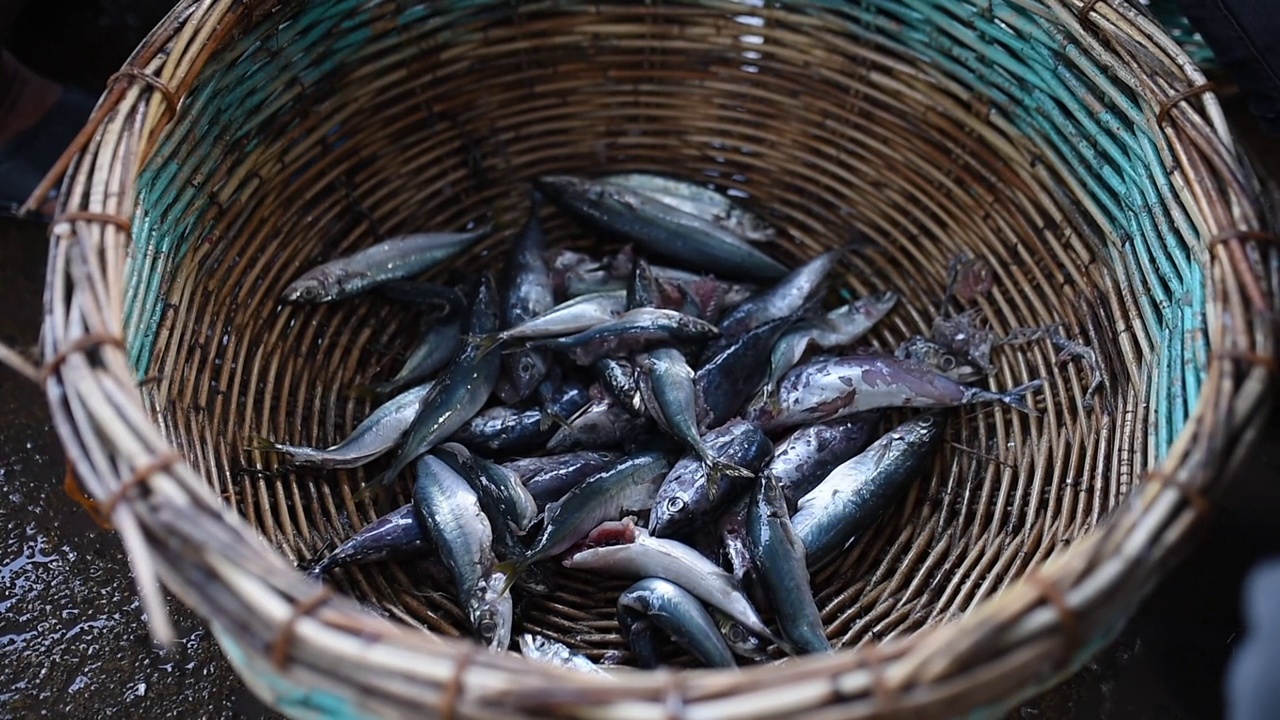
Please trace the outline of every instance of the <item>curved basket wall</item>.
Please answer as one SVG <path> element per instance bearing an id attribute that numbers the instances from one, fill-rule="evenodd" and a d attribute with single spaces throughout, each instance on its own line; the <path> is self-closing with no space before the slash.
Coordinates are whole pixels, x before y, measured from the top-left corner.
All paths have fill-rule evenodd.
<path id="1" fill-rule="evenodd" d="M 427 707 L 459 717 L 854 717 L 997 712 L 1075 668 L 1113 634 L 1201 517 L 1215 484 L 1247 445 L 1266 391 L 1279 265 L 1259 227 L 1254 187 L 1199 70 L 1154 22 L 1126 5 L 1103 2 L 660 2 L 183 2 L 141 47 L 107 93 L 68 164 L 50 258 L 45 333 L 49 401 L 70 460 L 126 542 L 155 634 L 168 636 L 157 579 L 208 620 L 249 686 L 293 717 L 419 716 Z M 388 374 L 413 324 L 373 298 L 323 308 L 279 305 L 280 290 L 306 266 L 400 231 L 455 228 L 494 208 L 503 232 L 443 274 L 484 262 L 517 226 L 525 207 L 520 186 L 539 173 L 660 168 L 738 190 L 772 211 L 792 238 L 775 252 L 793 263 L 862 231 L 876 243 L 843 268 L 854 293 L 894 287 L 905 301 L 873 339 L 884 347 L 928 328 L 952 258 L 961 252 L 987 259 L 995 270 L 995 289 L 977 302 L 998 333 L 1059 321 L 1099 352 L 1108 371 L 1104 402 L 1088 407 L 1084 366 L 1058 364 L 1047 342 L 998 350 L 995 385 L 1047 378 L 1038 418 L 987 408 L 962 412 L 931 475 L 852 552 L 813 578 L 837 654 L 735 672 L 632 673 L 611 683 L 481 652 L 457 636 L 458 609 L 402 565 L 344 571 L 329 590 L 307 581 L 292 567 L 371 520 L 372 508 L 350 501 L 363 474 L 295 475 L 240 449 L 245 432 L 325 445 L 347 433 L 370 408 L 340 390 Z M 556 596 L 526 600 L 523 623 L 597 655 L 620 646 L 610 604 L 618 589 L 565 571 Z M 560 219 L 548 224 L 554 242 L 579 237 Z"/>

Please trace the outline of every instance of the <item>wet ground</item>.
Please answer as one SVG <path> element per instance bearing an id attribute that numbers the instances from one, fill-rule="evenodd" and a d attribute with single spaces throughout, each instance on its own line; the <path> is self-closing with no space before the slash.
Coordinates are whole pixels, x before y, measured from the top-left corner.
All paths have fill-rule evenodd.
<path id="1" fill-rule="evenodd" d="M 173 611 L 184 642 L 167 653 L 151 647 L 121 545 L 116 535 L 98 528 L 62 491 L 64 464 L 40 391 L 0 367 L 0 717 L 137 717 L 272 718 L 234 676 L 201 623 L 177 604 Z M 1280 552 L 1280 538 L 1272 521 L 1280 505 L 1280 414 L 1274 414 L 1255 455 L 1221 499 L 1200 543 L 1151 595 L 1117 641 L 1077 675 L 1011 715 L 1015 718 L 1161 720 L 1196 720 L 1221 717 L 1221 674 L 1241 634 L 1237 597 L 1242 576 L 1257 559 Z M 25 61 L 57 79 L 90 88 L 100 87 L 165 10 L 165 2 L 50 2 L 28 6 L 9 45 Z M 34 344 L 38 331 L 46 242 L 40 225 L 0 220 L 0 332 L 0 341 L 21 346 Z M 1280 172 L 1280 141 L 1260 139 L 1237 99 L 1226 102 L 1245 135 L 1269 158 L 1268 167 Z M 39 32 L 56 26 L 60 39 L 57 53 Z"/>

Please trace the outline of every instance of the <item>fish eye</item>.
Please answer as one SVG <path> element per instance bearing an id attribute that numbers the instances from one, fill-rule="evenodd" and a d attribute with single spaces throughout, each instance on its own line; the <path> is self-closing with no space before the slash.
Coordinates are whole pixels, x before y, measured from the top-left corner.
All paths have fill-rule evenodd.
<path id="1" fill-rule="evenodd" d="M 735 644 L 743 644 L 747 639 L 744 631 L 738 624 L 734 624 L 728 627 L 728 639 Z"/>
<path id="2" fill-rule="evenodd" d="M 487 619 L 480 622 L 478 630 L 481 636 L 487 639 L 494 637 L 497 629 L 496 624 L 493 620 Z"/>
<path id="3" fill-rule="evenodd" d="M 943 370 L 951 370 L 955 368 L 957 363 L 956 359 L 950 355 L 944 355 L 941 359 L 940 363 Z"/>
<path id="4" fill-rule="evenodd" d="M 933 425 L 935 421 L 934 416 L 930 415 L 923 415 L 920 420 L 920 424 L 925 427 L 929 427 Z"/>
<path id="5" fill-rule="evenodd" d="M 671 497 L 665 503 L 665 509 L 670 513 L 678 513 L 684 510 L 687 504 L 683 498 L 679 497 Z"/>
<path id="6" fill-rule="evenodd" d="M 593 457 L 597 459 L 606 461 L 611 458 L 611 453 L 601 451 L 592 453 Z"/>
<path id="7" fill-rule="evenodd" d="M 521 359 L 518 365 L 518 371 L 522 374 L 530 374 L 534 371 L 533 365 L 533 361 L 526 357 Z"/>

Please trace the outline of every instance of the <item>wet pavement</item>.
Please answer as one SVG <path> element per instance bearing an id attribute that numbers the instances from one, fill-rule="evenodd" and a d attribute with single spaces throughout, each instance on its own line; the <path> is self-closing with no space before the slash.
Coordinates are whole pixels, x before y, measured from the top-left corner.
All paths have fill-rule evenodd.
<path id="1" fill-rule="evenodd" d="M 0 367 L 0 663 L 0 717 L 141 717 L 260 718 L 272 716 L 243 688 L 196 617 L 174 602 L 173 611 L 182 641 L 178 647 L 165 652 L 151 646 L 119 538 L 95 525 L 62 490 L 64 463 L 40 390 Z M 1274 413 L 1255 454 L 1221 499 L 1200 543 L 1155 590 L 1120 637 L 1077 675 L 1010 715 L 1015 718 L 1112 718 L 1128 720 L 1197 720 L 1222 716 L 1222 672 L 1241 634 L 1237 595 L 1245 571 L 1259 558 L 1280 552 L 1280 538 L 1272 523 L 1280 503 L 1280 414 Z M 51 27 L 50 13 L 63 12 L 58 33 L 84 41 L 59 43 L 60 47 L 80 47 L 82 55 L 41 49 L 39 33 L 16 32 L 10 47 L 26 61 L 54 78 L 86 87 L 99 87 L 163 13 L 164 2 L 57 2 L 29 6 L 20 26 Z M 37 339 L 46 245 L 41 225 L 0 220 L 0 334 L 0 342 L 30 347 Z M 1268 156 L 1267 166 L 1280 172 L 1278 141 L 1260 138 L 1238 99 L 1226 103 L 1248 138 Z"/>

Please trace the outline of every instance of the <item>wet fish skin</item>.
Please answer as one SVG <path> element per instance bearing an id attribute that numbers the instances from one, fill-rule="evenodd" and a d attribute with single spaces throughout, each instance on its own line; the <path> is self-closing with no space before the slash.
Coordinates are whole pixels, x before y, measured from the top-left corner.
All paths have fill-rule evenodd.
<path id="1" fill-rule="evenodd" d="M 296 465 L 329 469 L 343 469 L 361 466 L 392 450 L 409 429 L 417 415 L 420 401 L 434 389 L 434 383 L 426 383 L 403 392 L 379 406 L 343 440 L 337 444 L 324 449 L 277 443 L 256 435 L 250 435 L 246 444 L 247 449 L 285 454 Z"/>
<path id="2" fill-rule="evenodd" d="M 426 454 L 414 461 L 413 505 L 419 521 L 452 574 L 460 604 L 465 608 L 472 628 L 488 646 L 503 649 L 509 644 L 511 628 L 511 600 L 509 595 L 494 595 L 491 576 L 496 562 L 492 549 L 492 528 L 481 508 L 477 494 L 463 477 L 434 455 Z"/>
<path id="3" fill-rule="evenodd" d="M 542 197 L 536 191 L 531 193 L 529 217 L 517 234 L 507 255 L 502 283 L 505 293 L 503 305 L 503 328 L 512 328 L 549 311 L 556 305 L 552 276 L 544 258 L 546 244 L 539 218 Z M 542 381 L 548 370 L 550 360 L 544 352 L 527 350 L 505 356 L 504 360 L 514 397 L 505 400 L 514 403 L 527 398 Z"/>
<path id="4" fill-rule="evenodd" d="M 307 571 L 308 576 L 319 578 L 340 567 L 352 564 L 362 564 L 400 557 L 411 557 L 427 553 L 432 548 L 429 540 L 417 517 L 412 503 L 408 503 L 366 525 L 351 537 L 346 540 Z"/>
<path id="5" fill-rule="evenodd" d="M 607 672 L 584 656 L 574 652 L 564 645 L 547 637 L 525 632 L 518 637 L 522 655 L 533 660 L 555 666 L 569 668 L 594 675 L 609 676 Z"/>
<path id="6" fill-rule="evenodd" d="M 400 391 L 415 384 L 423 382 L 446 365 L 457 355 L 462 339 L 463 315 L 457 315 L 441 321 L 428 323 L 419 341 L 410 352 L 400 370 L 388 381 L 354 389 L 352 394 L 365 394 L 381 396 Z"/>
<path id="7" fill-rule="evenodd" d="M 496 383 L 500 370 L 500 355 L 483 355 L 475 344 L 466 344 L 459 355 L 442 374 L 430 393 L 422 398 L 418 414 L 407 433 L 399 452 L 387 470 L 355 494 L 355 499 L 359 500 L 391 484 L 395 477 L 415 460 L 454 434 L 485 405 Z M 480 335 L 495 331 L 499 323 L 498 304 L 492 278 L 486 272 L 478 282 L 468 324 L 469 334 Z"/>
<path id="8" fill-rule="evenodd" d="M 772 391 L 787 372 L 801 362 L 811 346 L 827 350 L 852 344 L 863 336 L 894 308 L 899 297 L 895 292 L 887 291 L 865 297 L 837 308 L 820 317 L 800 322 L 791 327 L 778 340 L 770 354 L 767 377 L 763 384 L 762 401 L 771 401 Z"/>
<path id="9" fill-rule="evenodd" d="M 621 402 L 611 396 L 595 398 L 569 419 L 567 427 L 560 427 L 547 443 L 546 450 L 551 453 L 563 453 L 585 448 L 606 449 L 622 447 L 626 438 L 639 434 L 649 422 L 647 417 L 637 417 L 628 412 Z"/>
<path id="10" fill-rule="evenodd" d="M 581 451 L 569 453 L 510 461 L 502 465 L 517 475 L 534 498 L 540 511 L 548 503 L 557 500 L 586 479 L 622 459 L 622 453 L 602 451 Z"/>
<path id="11" fill-rule="evenodd" d="M 437 456 L 466 479 L 478 495 L 481 505 L 492 525 L 496 525 L 498 519 L 513 526 L 521 533 L 529 528 L 539 513 L 534 499 L 517 475 L 486 459 L 472 454 L 462 445 L 451 442 L 441 444 L 434 452 Z"/>
<path id="12" fill-rule="evenodd" d="M 477 343 L 485 353 L 510 340 L 516 339 L 523 340 L 562 337 L 585 331 L 615 319 L 626 310 L 626 290 L 616 290 L 577 297 L 560 304 L 543 314 L 514 327 L 480 336 L 469 337 L 468 341 Z"/>
<path id="13" fill-rule="evenodd" d="M 682 457 L 664 479 L 657 493 L 649 523 L 649 530 L 657 537 L 676 537 L 685 535 L 702 522 L 710 522 L 717 512 L 728 505 L 750 487 L 750 481 L 772 455 L 773 445 L 767 436 L 758 426 L 737 418 L 703 436 L 703 442 L 711 455 L 719 460 L 744 469 L 748 474 L 744 477 L 736 477 L 725 474 L 710 478 L 705 463 L 692 454 Z"/>
<path id="14" fill-rule="evenodd" d="M 827 277 L 846 253 L 846 249 L 842 248 L 820 254 L 790 272 L 776 284 L 755 294 L 728 312 L 720 321 L 718 327 L 726 339 L 735 337 L 767 322 L 797 314 L 813 301 L 823 286 Z"/>
<path id="15" fill-rule="evenodd" d="M 676 584 L 707 604 L 724 612 L 752 631 L 768 637 L 772 635 L 733 577 L 691 547 L 675 540 L 653 537 L 642 527 L 636 526 L 632 517 L 621 522 L 622 530 L 618 537 L 619 543 L 579 550 L 561 561 L 565 567 L 624 577 L 645 578 L 660 578 Z"/>
<path id="16" fill-rule="evenodd" d="M 939 343 L 917 335 L 910 338 L 895 350 L 895 357 L 927 364 L 942 374 L 957 382 L 969 384 L 977 382 L 987 375 L 986 370 L 976 361 Z"/>
<path id="17" fill-rule="evenodd" d="M 682 353 L 673 348 L 660 347 L 637 358 L 638 380 L 646 409 L 662 428 L 700 458 L 710 482 L 705 485 L 713 498 L 722 475 L 737 477 L 752 477 L 751 471 L 717 456 L 699 434 L 695 382 L 695 375 Z"/>
<path id="18" fill-rule="evenodd" d="M 637 380 L 635 367 L 627 360 L 612 358 L 602 358 L 592 365 L 601 383 L 618 402 L 633 416 L 642 417 L 646 415 L 643 397 Z"/>
<path id="19" fill-rule="evenodd" d="M 785 497 L 777 481 L 766 472 L 760 476 L 753 492 L 747 520 L 747 538 L 756 574 L 770 600 L 783 636 L 802 653 L 823 653 L 831 651 L 821 616 L 816 604 L 807 567 L 805 546 L 793 528 Z"/>
<path id="20" fill-rule="evenodd" d="M 713 325 L 694 317 L 667 309 L 643 307 L 627 311 L 613 320 L 574 335 L 529 341 L 524 347 L 553 349 L 564 353 L 580 365 L 590 365 L 601 358 L 629 354 L 655 343 L 680 343 L 705 340 L 717 336 L 719 331 Z"/>
<path id="21" fill-rule="evenodd" d="M 771 457 L 761 473 L 768 474 L 781 488 L 789 508 L 793 509 L 800 498 L 809 492 L 838 466 L 864 450 L 871 444 L 882 421 L 882 412 L 870 411 L 834 420 L 800 427 L 776 444 Z"/>
<path id="22" fill-rule="evenodd" d="M 627 289 L 627 310 L 649 307 L 653 308 L 661 307 L 661 300 L 658 287 L 652 271 L 648 263 L 642 258 L 637 258 L 634 263 L 633 273 Z"/>
<path id="23" fill-rule="evenodd" d="M 749 631 L 731 617 L 718 610 L 713 610 L 711 613 L 724 640 L 734 654 L 740 657 L 753 660 L 762 660 L 768 657 L 767 641 Z"/>
<path id="24" fill-rule="evenodd" d="M 471 232 L 421 233 L 397 236 L 360 250 L 324 263 L 305 272 L 290 284 L 283 293 L 282 299 L 287 302 L 319 303 L 330 302 L 353 296 L 384 283 L 417 275 L 468 248 L 492 232 L 493 224 L 486 224 Z"/>
<path id="25" fill-rule="evenodd" d="M 630 456 L 613 466 L 591 476 L 561 498 L 546 505 L 543 530 L 528 553 L 513 566 L 516 573 L 531 564 L 557 555 L 585 537 L 601 523 L 615 518 L 625 511 L 642 511 L 650 508 L 658 485 L 672 466 L 665 455 L 658 452 L 641 452 Z"/>
<path id="26" fill-rule="evenodd" d="M 428 320 L 441 321 L 445 319 L 466 316 L 466 299 L 458 288 L 429 282 L 396 280 L 380 284 L 374 289 L 377 294 L 398 303 L 423 312 Z"/>
<path id="27" fill-rule="evenodd" d="M 650 173 L 618 173 L 600 177 L 602 181 L 647 194 L 681 210 L 717 224 L 729 232 L 747 242 L 772 242 L 778 239 L 777 230 L 765 219 L 726 195 L 698 184 L 673 177 Z"/>
<path id="28" fill-rule="evenodd" d="M 646 578 L 632 585 L 619 596 L 617 605 L 618 621 L 623 635 L 645 668 L 657 667 L 658 661 L 652 640 L 646 635 L 651 631 L 646 625 L 657 627 L 667 634 L 678 644 L 709 667 L 731 668 L 737 666 L 733 655 L 708 612 L 696 598 L 686 590 L 671 582 L 656 578 Z"/>
<path id="29" fill-rule="evenodd" d="M 566 382 L 554 391 L 549 403 L 543 407 L 524 410 L 504 406 L 492 407 L 481 411 L 449 438 L 475 451 L 498 455 L 507 455 L 533 451 L 542 447 L 555 436 L 558 429 L 556 422 L 573 416 L 589 403 L 588 389 L 577 382 Z"/>
<path id="30" fill-rule="evenodd" d="M 709 270 L 730 279 L 769 280 L 783 276 L 787 270 L 785 266 L 715 224 L 672 207 L 650 196 L 615 185 L 566 176 L 544 176 L 535 181 L 536 187 L 565 211 L 591 225 L 628 238 L 652 253 L 659 254 L 693 268 Z"/>
<path id="31" fill-rule="evenodd" d="M 1036 380 L 1004 392 L 997 392 L 958 383 L 924 364 L 887 355 L 865 354 L 818 360 L 796 367 L 782 379 L 774 405 L 769 408 L 755 408 L 746 416 L 770 431 L 808 423 L 823 422 L 868 410 L 892 407 L 940 408 L 987 402 L 998 402 L 1034 415 L 1024 396 L 1041 388 L 1044 381 Z"/>
<path id="32" fill-rule="evenodd" d="M 805 548 L 810 565 L 820 562 L 842 550 L 869 526 L 909 488 L 910 484 L 931 461 L 944 433 L 946 415 L 936 410 L 920 415 L 897 426 L 861 453 L 837 467 L 815 488 L 799 500 L 792 522 L 796 534 Z"/>
<path id="33" fill-rule="evenodd" d="M 699 368 L 695 374 L 694 383 L 701 431 L 721 426 L 738 413 L 747 400 L 757 392 L 765 381 L 768 367 L 766 361 L 778 340 L 789 327 L 798 320 L 798 316 L 789 316 L 768 322 L 740 336 Z"/>

